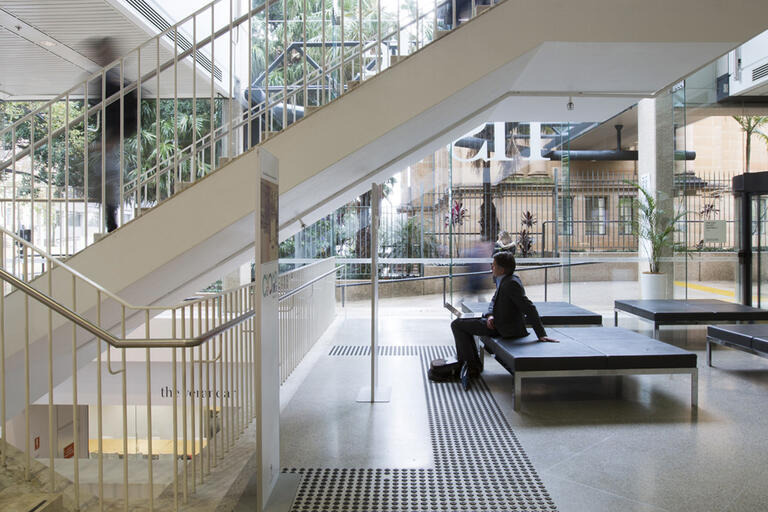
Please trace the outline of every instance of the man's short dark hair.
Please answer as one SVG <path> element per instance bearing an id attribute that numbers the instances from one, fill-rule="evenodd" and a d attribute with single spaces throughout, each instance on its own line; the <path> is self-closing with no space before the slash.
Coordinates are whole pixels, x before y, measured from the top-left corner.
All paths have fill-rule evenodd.
<path id="1" fill-rule="evenodd" d="M 510 274 L 514 273 L 516 266 L 516 262 L 513 253 L 506 251 L 502 251 L 497 253 L 493 256 L 494 261 L 496 265 L 502 267 L 506 274 Z"/>

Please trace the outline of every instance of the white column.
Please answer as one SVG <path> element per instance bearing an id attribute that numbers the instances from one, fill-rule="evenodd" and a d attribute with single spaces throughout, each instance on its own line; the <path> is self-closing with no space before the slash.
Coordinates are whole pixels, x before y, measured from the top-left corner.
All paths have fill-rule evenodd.
<path id="1" fill-rule="evenodd" d="M 638 183 L 656 198 L 659 208 L 669 215 L 673 215 L 674 205 L 674 123 L 672 94 L 665 94 L 657 98 L 641 100 L 638 104 Z M 640 239 L 638 247 L 638 254 L 642 259 L 639 264 L 639 272 L 645 272 L 649 270 L 648 258 L 650 247 L 648 241 Z M 661 263 L 661 271 L 667 274 L 667 298 L 673 298 L 674 264 L 670 262 Z M 671 248 L 662 257 L 671 257 L 672 253 Z"/>
<path id="2" fill-rule="evenodd" d="M 543 147 L 543 142 L 541 136 L 541 122 L 530 122 L 529 127 L 530 137 L 529 141 L 530 153 L 530 161 L 544 160 L 541 155 L 541 151 Z"/>
<path id="3" fill-rule="evenodd" d="M 279 406 L 279 336 L 277 279 L 278 271 L 278 164 L 277 158 L 259 148 L 259 159 L 261 179 L 257 186 L 255 217 L 255 241 L 256 281 L 262 285 L 257 287 L 256 302 L 258 336 L 255 365 L 260 371 L 258 395 L 258 407 L 257 450 L 259 478 L 257 492 L 262 510 L 266 507 L 278 478 L 280 469 Z"/>

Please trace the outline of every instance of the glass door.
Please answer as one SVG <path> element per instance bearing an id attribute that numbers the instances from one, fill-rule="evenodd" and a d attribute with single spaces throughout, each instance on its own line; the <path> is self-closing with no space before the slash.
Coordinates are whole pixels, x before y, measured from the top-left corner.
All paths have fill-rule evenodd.
<path id="1" fill-rule="evenodd" d="M 738 221 L 736 225 L 739 241 L 739 257 L 738 274 L 736 286 L 737 292 L 736 297 L 739 302 L 759 308 L 768 309 L 768 194 L 749 193 L 736 197 L 736 208 Z"/>
<path id="2" fill-rule="evenodd" d="M 752 305 L 759 308 L 768 308 L 768 297 L 764 296 L 768 294 L 768 195 L 753 195 L 750 200 L 752 213 L 751 231 L 752 245 L 752 278 L 751 283 Z"/>

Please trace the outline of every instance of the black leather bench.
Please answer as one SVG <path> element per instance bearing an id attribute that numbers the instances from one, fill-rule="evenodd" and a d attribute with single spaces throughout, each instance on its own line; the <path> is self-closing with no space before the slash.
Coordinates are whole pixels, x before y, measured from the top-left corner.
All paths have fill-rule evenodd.
<path id="1" fill-rule="evenodd" d="M 768 357 L 768 325 L 762 324 L 755 324 L 751 325 L 732 325 L 710 326 L 707 329 L 707 337 L 706 354 L 708 366 L 712 366 L 712 347 L 714 343 L 722 346 L 736 349 L 756 355 L 764 357 Z"/>
<path id="2" fill-rule="evenodd" d="M 534 302 L 534 303 L 544 326 L 567 325 L 602 325 L 603 320 L 601 315 L 566 302 Z M 486 313 L 489 305 L 489 302 L 466 302 L 461 304 L 463 312 L 468 313 Z"/>
<path id="3" fill-rule="evenodd" d="M 659 326 L 673 324 L 685 325 L 703 323 L 715 323 L 768 320 L 768 310 L 760 309 L 713 299 L 691 299 L 687 300 L 619 300 L 615 301 L 614 313 L 615 325 L 618 326 L 618 312 L 623 311 L 641 317 L 654 323 L 654 336 L 658 337 Z"/>
<path id="4" fill-rule="evenodd" d="M 501 365 L 514 375 L 515 385 L 514 410 L 520 409 L 522 379 L 543 377 L 603 376 L 612 375 L 617 376 L 635 374 L 671 374 L 686 373 L 691 375 L 691 406 L 697 408 L 698 386 L 697 356 L 693 353 L 626 329 L 599 327 L 554 328 L 548 333 L 552 337 L 558 339 L 560 343 L 538 342 L 534 333 L 527 337 L 515 339 L 476 337 Z"/>

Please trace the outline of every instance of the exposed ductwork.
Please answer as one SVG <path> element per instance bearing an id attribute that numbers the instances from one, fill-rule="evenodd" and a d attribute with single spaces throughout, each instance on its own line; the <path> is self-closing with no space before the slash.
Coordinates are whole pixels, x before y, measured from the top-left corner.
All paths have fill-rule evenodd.
<path id="1" fill-rule="evenodd" d="M 570 160 L 597 161 L 638 161 L 638 151 L 634 150 L 621 150 L 621 133 L 623 125 L 615 125 L 616 130 L 617 146 L 615 150 L 556 150 L 543 153 L 542 156 L 551 160 L 560 160 L 567 155 Z M 695 160 L 696 155 L 695 151 L 675 151 L 674 160 Z"/>

